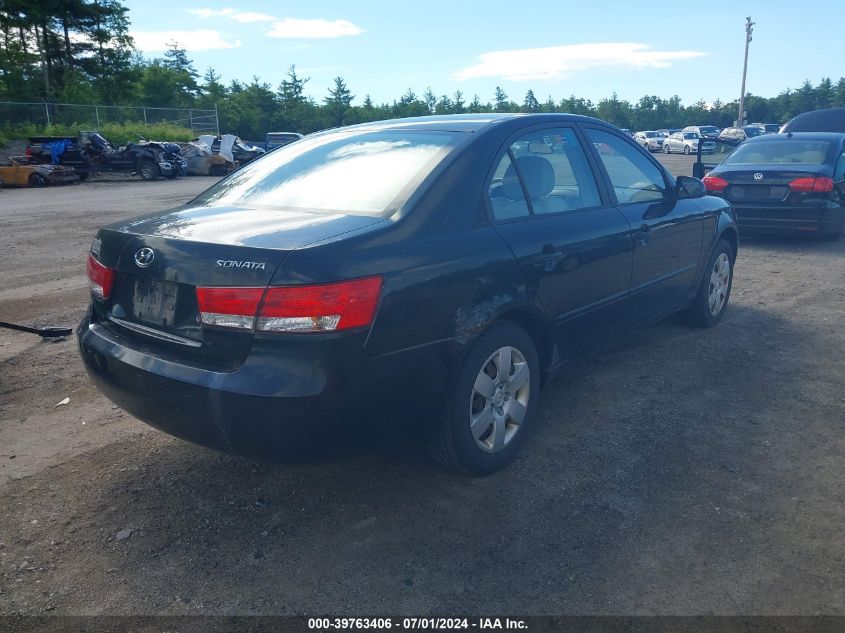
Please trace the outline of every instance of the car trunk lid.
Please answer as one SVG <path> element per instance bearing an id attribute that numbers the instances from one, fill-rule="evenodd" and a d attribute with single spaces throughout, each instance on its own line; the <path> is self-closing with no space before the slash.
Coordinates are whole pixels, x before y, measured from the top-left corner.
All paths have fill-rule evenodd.
<path id="1" fill-rule="evenodd" d="M 116 270 L 111 295 L 106 305 L 95 304 L 99 320 L 122 335 L 158 347 L 163 351 L 230 369 L 239 366 L 250 352 L 253 330 L 235 331 L 202 324 L 197 297 L 197 287 L 265 288 L 288 253 L 296 248 L 379 222 L 379 218 L 356 216 L 202 207 L 182 209 L 133 221 L 125 225 L 101 230 L 92 250 L 102 264 Z"/>
<path id="2" fill-rule="evenodd" d="M 821 165 L 805 165 L 783 169 L 773 169 L 771 165 L 745 165 L 740 169 L 721 169 L 714 175 L 726 180 L 729 184 L 725 191 L 725 197 L 732 202 L 765 203 L 784 201 L 788 198 L 791 192 L 789 184 L 796 179 L 816 176 L 826 168 Z"/>

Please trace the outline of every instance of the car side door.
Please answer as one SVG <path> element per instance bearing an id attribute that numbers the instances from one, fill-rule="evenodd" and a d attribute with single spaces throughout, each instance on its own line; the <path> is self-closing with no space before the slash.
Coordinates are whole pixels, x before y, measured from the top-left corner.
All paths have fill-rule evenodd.
<path id="1" fill-rule="evenodd" d="M 694 283 L 701 255 L 704 227 L 702 210 L 694 199 L 682 199 L 678 196 L 673 178 L 649 155 L 620 135 L 606 129 L 584 125 L 584 131 L 589 141 L 611 148 L 611 152 L 596 154 L 609 189 L 619 210 L 629 222 L 632 231 L 633 261 L 631 284 L 631 317 L 635 323 L 673 308 L 688 298 Z"/>
<path id="2" fill-rule="evenodd" d="M 631 270 L 632 248 L 629 223 L 613 203 L 603 185 L 596 177 L 582 137 L 571 124 L 529 128 L 510 137 L 495 162 L 489 181 L 487 198 L 491 222 L 516 256 L 526 282 L 538 298 L 551 322 L 561 359 L 571 358 L 625 328 Z"/>
<path id="3" fill-rule="evenodd" d="M 683 138 L 682 133 L 676 132 L 670 136 L 668 142 L 670 143 L 670 147 L 671 151 L 683 151 L 683 144 L 682 140 Z"/>

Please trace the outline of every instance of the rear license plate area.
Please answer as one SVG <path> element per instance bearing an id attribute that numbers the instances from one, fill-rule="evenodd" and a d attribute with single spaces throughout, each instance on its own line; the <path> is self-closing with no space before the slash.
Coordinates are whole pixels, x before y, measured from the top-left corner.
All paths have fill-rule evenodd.
<path id="1" fill-rule="evenodd" d="M 734 185 L 730 187 L 729 195 L 729 199 L 734 200 L 750 200 L 773 199 L 782 199 L 786 195 L 788 188 L 784 186 L 752 185 Z"/>
<path id="2" fill-rule="evenodd" d="M 130 315 L 141 322 L 166 328 L 174 325 L 178 299 L 178 285 L 145 278 L 136 278 L 133 290 Z"/>

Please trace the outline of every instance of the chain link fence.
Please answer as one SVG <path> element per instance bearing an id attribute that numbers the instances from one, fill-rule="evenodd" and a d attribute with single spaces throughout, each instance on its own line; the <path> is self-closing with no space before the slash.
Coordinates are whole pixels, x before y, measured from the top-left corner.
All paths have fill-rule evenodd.
<path id="1" fill-rule="evenodd" d="M 0 127 L 14 127 L 25 124 L 44 125 L 77 125 L 99 130 L 102 125 L 109 123 L 140 123 L 149 124 L 164 123 L 191 129 L 196 135 L 209 133 L 219 135 L 219 120 L 217 110 L 168 108 L 137 106 L 118 106 L 54 103 L 0 102 Z"/>

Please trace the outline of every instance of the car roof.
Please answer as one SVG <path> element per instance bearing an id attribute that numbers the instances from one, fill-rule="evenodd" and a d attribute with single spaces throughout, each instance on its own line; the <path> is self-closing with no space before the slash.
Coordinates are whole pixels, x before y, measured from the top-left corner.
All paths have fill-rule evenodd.
<path id="1" fill-rule="evenodd" d="M 375 131 L 400 129 L 407 130 L 417 130 L 463 132 L 479 132 L 507 122 L 518 120 L 527 125 L 538 123 L 561 122 L 580 122 L 598 123 L 611 127 L 610 123 L 591 117 L 562 113 L 546 113 L 538 114 L 516 113 L 481 113 L 475 114 L 434 115 L 430 116 L 400 118 L 359 124 L 342 128 L 335 128 L 331 131 L 342 129 L 371 130 Z"/>
<path id="2" fill-rule="evenodd" d="M 798 115 L 785 124 L 784 129 L 787 132 L 794 128 L 796 132 L 802 131 L 802 128 L 812 127 L 845 132 L 845 108 L 839 107 L 808 112 Z"/>
<path id="3" fill-rule="evenodd" d="M 781 141 L 786 142 L 790 140 L 805 140 L 845 141 L 845 133 L 827 132 L 796 132 L 794 133 L 785 133 L 764 135 L 753 137 L 747 140 L 746 143 L 760 142 L 765 141 Z"/>

